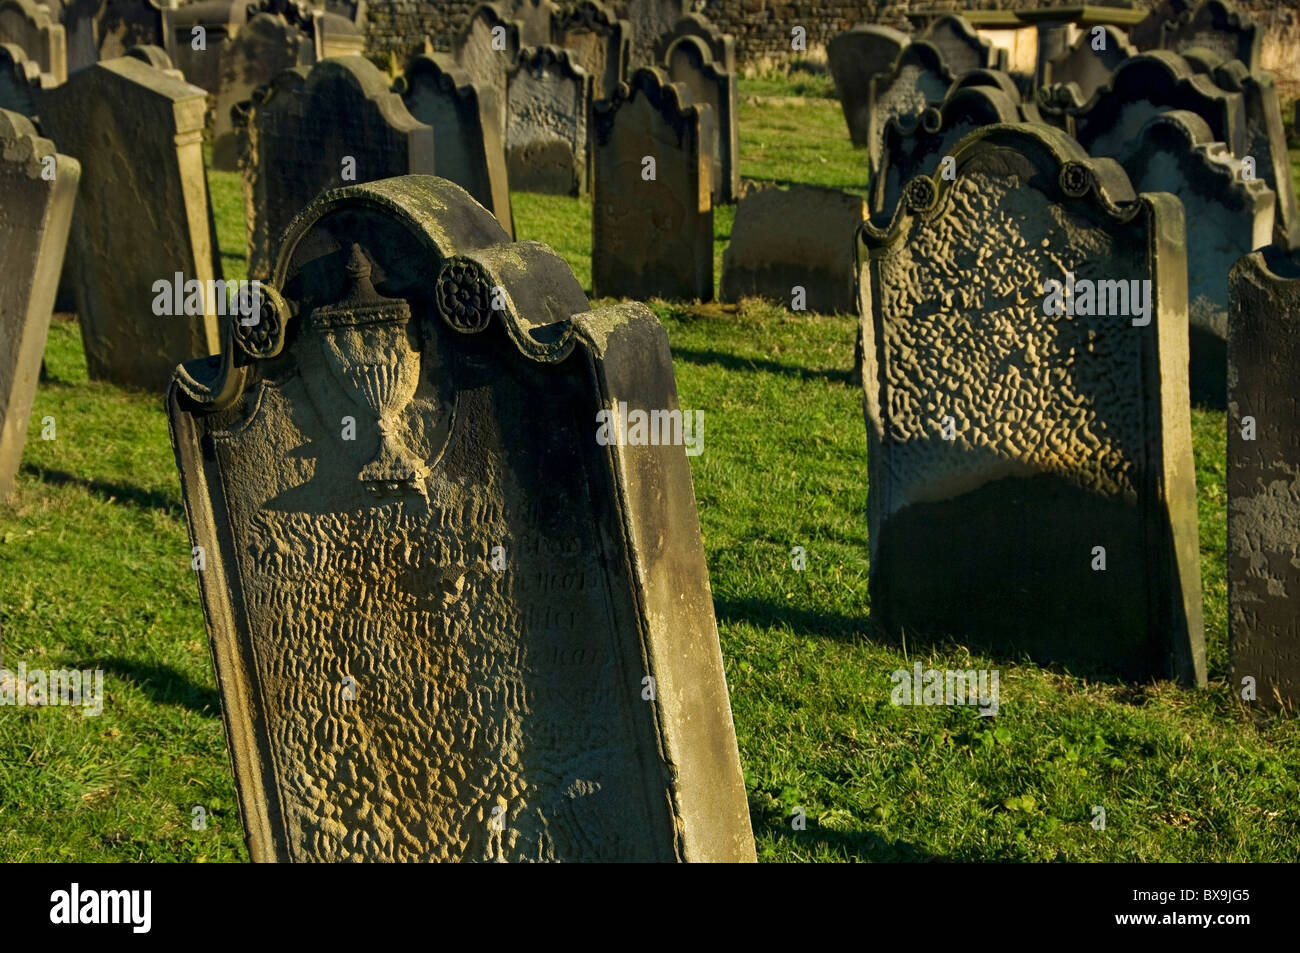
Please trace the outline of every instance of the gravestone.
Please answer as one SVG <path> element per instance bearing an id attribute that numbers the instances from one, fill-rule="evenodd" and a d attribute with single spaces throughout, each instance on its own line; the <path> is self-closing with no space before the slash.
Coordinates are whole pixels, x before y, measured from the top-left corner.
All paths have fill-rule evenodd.
<path id="1" fill-rule="evenodd" d="M 978 129 L 954 148 L 955 177 L 914 178 L 888 227 L 870 219 L 858 233 L 863 373 L 868 442 L 871 614 L 886 630 L 924 638 L 950 638 L 978 649 L 1143 678 L 1176 677 L 1186 685 L 1205 685 L 1196 498 L 1187 379 L 1186 271 L 1181 206 L 1163 193 L 1136 195 L 1116 162 L 1089 158 L 1075 141 L 1051 126 L 1016 124 Z"/>
<path id="2" fill-rule="evenodd" d="M 435 56 L 419 55 L 408 63 L 400 90 L 410 114 L 433 129 L 435 173 L 459 185 L 493 214 L 508 234 L 514 233 L 504 147 L 499 130 L 499 122 L 492 105 L 483 101 L 477 89 L 461 70 Z"/>
<path id="3" fill-rule="evenodd" d="M 207 355 L 219 348 L 216 302 L 207 295 L 196 308 L 160 307 L 155 283 L 179 275 L 204 287 L 221 276 L 202 155 L 202 140 L 206 93 L 133 57 L 119 57 L 71 75 L 67 83 L 40 94 L 37 103 L 44 133 L 81 164 L 80 192 L 68 252 L 68 266 L 90 377 L 150 390 L 162 389 L 177 361 Z"/>
<path id="4" fill-rule="evenodd" d="M 646 306 L 631 302 L 593 311 L 567 265 L 545 244 L 511 243 L 496 221 L 453 183 L 414 176 L 340 189 L 314 202 L 281 241 L 264 327 L 232 331 L 221 364 L 194 362 L 177 370 L 168 407 L 193 544 L 205 548 L 206 567 L 198 573 L 250 856 L 255 861 L 753 861 L 754 849 L 686 453 L 683 446 L 623 439 L 599 421 L 603 412 L 680 414 L 666 334 Z"/>
<path id="5" fill-rule="evenodd" d="M 547 45 L 553 42 L 553 21 L 558 17 L 560 8 L 549 0 L 516 0 L 510 13 L 511 18 L 518 23 L 520 31 L 520 44 L 524 47 Z"/>
<path id="6" fill-rule="evenodd" d="M 36 98 L 40 89 L 44 88 L 44 75 L 40 70 L 39 65 L 27 58 L 23 50 L 15 44 L 0 44 L 0 108 L 32 118 L 36 117 Z"/>
<path id="7" fill-rule="evenodd" d="M 1129 40 L 1140 52 L 1160 48 L 1166 24 L 1171 24 L 1179 15 L 1192 9 L 1195 5 L 1194 0 L 1157 0 L 1147 17 L 1129 29 Z"/>
<path id="8" fill-rule="evenodd" d="M 941 104 L 956 78 L 946 66 L 937 48 L 926 42 L 914 42 L 905 47 L 889 70 L 875 76 L 871 83 L 871 94 L 868 110 L 868 131 L 869 169 L 873 178 L 879 172 L 886 128 L 890 121 L 896 119 L 902 122 L 917 121 L 926 108 Z"/>
<path id="9" fill-rule="evenodd" d="M 175 67 L 181 70 L 187 81 L 215 95 L 219 91 L 226 58 L 235 39 L 249 21 L 248 8 L 257 6 L 244 0 L 199 0 L 179 6 L 172 14 L 174 37 Z"/>
<path id="10" fill-rule="evenodd" d="M 940 52 L 947 67 L 955 76 L 972 69 L 989 68 L 1007 71 L 1008 59 L 1007 51 L 995 46 L 988 40 L 982 37 L 964 17 L 954 14 L 947 14 L 935 18 L 918 38 L 935 46 Z"/>
<path id="11" fill-rule="evenodd" d="M 245 24 L 222 54 L 220 80 L 214 99 L 212 162 L 214 168 L 231 172 L 238 168 L 239 140 L 232 113 L 236 106 L 249 100 L 258 88 L 269 83 L 284 70 L 312 63 L 314 57 L 311 38 L 277 14 L 260 13 Z"/>
<path id="12" fill-rule="evenodd" d="M 887 72 L 909 42 L 907 34 L 889 27 L 859 26 L 835 35 L 827 44 L 828 61 L 854 147 L 867 147 L 871 131 L 870 115 L 871 85 L 876 76 Z"/>
<path id="13" fill-rule="evenodd" d="M 133 46 L 149 45 L 160 46 L 175 61 L 173 9 L 165 0 L 69 0 L 64 10 L 64 23 L 67 39 L 67 66 L 70 74 L 89 67 L 99 61 L 122 57 Z"/>
<path id="14" fill-rule="evenodd" d="M 22 49 L 28 58 L 37 64 L 41 72 L 47 76 L 47 85 L 56 85 L 65 81 L 67 77 L 66 44 L 65 30 L 46 8 L 31 0 L 0 0 L 0 43 L 13 44 Z"/>
<path id="15" fill-rule="evenodd" d="M 708 144 L 712 141 L 712 111 L 706 106 L 694 104 L 686 87 L 670 83 L 659 70 L 639 69 L 611 98 L 595 105 L 592 271 L 594 297 L 662 298 L 707 301 L 713 298 L 713 221 Z"/>
<path id="16" fill-rule="evenodd" d="M 1300 264 L 1288 258 L 1282 248 L 1274 247 L 1245 256 L 1231 272 L 1232 317 L 1230 321 L 1227 474 L 1228 516 L 1227 579 L 1232 691 L 1241 695 L 1246 677 L 1254 680 L 1255 699 L 1266 708 L 1300 708 L 1300 631 L 1297 627 L 1297 595 L 1300 591 Z"/>
<path id="17" fill-rule="evenodd" d="M 679 21 L 691 11 L 691 4 L 684 0 L 615 0 L 610 5 L 617 17 L 628 22 L 631 27 L 631 42 L 629 72 L 637 68 L 654 66 L 659 62 L 655 56 L 655 46 L 659 38 L 670 32 Z"/>
<path id="18" fill-rule="evenodd" d="M 387 77 L 362 56 L 345 56 L 282 72 L 271 84 L 257 91 L 243 120 L 244 148 L 240 158 L 248 239 L 248 275 L 267 276 L 274 258 L 273 241 L 303 208 L 323 191 L 350 183 L 370 181 L 406 174 L 432 174 L 435 167 L 435 147 L 432 129 L 412 116 L 398 95 L 390 91 Z"/>
<path id="19" fill-rule="evenodd" d="M 516 64 L 521 50 L 520 23 L 505 18 L 500 9 L 490 4 L 480 4 L 473 12 L 453 43 L 453 56 L 455 63 L 483 93 L 492 92 L 496 102 L 503 104 L 507 102 L 507 77 Z M 506 112 L 503 107 L 500 114 L 502 136 L 506 133 Z"/>
<path id="20" fill-rule="evenodd" d="M 0 503 L 9 498 L 21 460 L 51 315 L 53 309 L 80 172 L 77 161 L 57 153 L 53 142 L 40 137 L 26 116 L 0 109 L 0 246 L 5 250 L 0 265 Z"/>
<path id="21" fill-rule="evenodd" d="M 554 45 L 523 50 L 508 77 L 506 105 L 506 156 L 509 181 L 513 189 L 565 195 L 587 194 L 590 186 L 590 115 L 593 91 L 592 78 L 566 50 Z"/>
<path id="22" fill-rule="evenodd" d="M 568 50 L 572 59 L 592 77 L 594 99 L 605 99 L 612 95 L 627 72 L 628 67 L 631 29 L 628 23 L 613 17 L 609 10 L 597 0 L 582 0 L 565 10 L 554 21 L 554 44 Z"/>
<path id="23" fill-rule="evenodd" d="M 854 313 L 856 309 L 856 275 L 854 249 L 857 229 L 866 218 L 866 204 L 861 197 L 832 189 L 795 185 L 787 190 L 771 187 L 752 190 L 738 203 L 729 245 L 724 253 L 720 295 L 723 302 L 736 302 L 745 297 L 764 297 L 793 309 L 824 313 Z"/>
<path id="24" fill-rule="evenodd" d="M 1250 71 L 1262 69 L 1261 56 L 1262 34 L 1257 25 L 1237 12 L 1232 5 L 1221 0 L 1206 0 L 1192 9 L 1186 9 L 1173 19 L 1162 24 L 1162 47 L 1176 52 L 1197 47 L 1208 49 L 1219 55 L 1225 60 L 1240 59 Z"/>
<path id="25" fill-rule="evenodd" d="M 1123 31 L 1108 24 L 1083 30 L 1074 46 L 1064 55 L 1047 63 L 1046 81 L 1053 84 L 1073 83 L 1078 87 L 1080 101 L 1085 103 L 1101 88 L 1109 84 L 1115 71 L 1127 59 L 1137 54 L 1136 50 L 1127 40 Z"/>
<path id="26" fill-rule="evenodd" d="M 1273 227 L 1275 196 L 1261 179 L 1244 180 L 1241 161 L 1232 156 L 1223 144 L 1214 141 L 1207 125 L 1198 115 L 1175 109 L 1152 118 L 1118 160 L 1125 169 L 1136 192 L 1166 192 L 1180 199 L 1185 212 L 1190 361 L 1190 388 L 1193 401 L 1220 409 L 1227 405 L 1228 274 L 1234 263 L 1247 253 L 1270 244 Z"/>
<path id="27" fill-rule="evenodd" d="M 668 48 L 664 66 L 669 81 L 684 85 L 690 90 L 695 103 L 709 106 L 714 116 L 715 139 L 707 146 L 714 159 L 712 174 L 713 204 L 733 203 L 737 200 L 740 186 L 739 165 L 737 87 L 735 74 L 720 70 L 707 46 L 699 38 L 688 36 L 678 40 Z"/>
<path id="28" fill-rule="evenodd" d="M 991 86 L 954 87 L 939 107 L 929 107 L 915 120 L 891 120 L 886 129 L 879 173 L 875 178 L 872 199 L 873 210 L 891 214 L 898 204 L 905 184 L 917 176 L 941 173 L 940 165 L 966 135 L 985 126 L 1020 121 L 1018 102 L 999 88 Z"/>
<path id="29" fill-rule="evenodd" d="M 668 51 L 679 40 L 686 37 L 695 37 L 702 41 L 710 53 L 716 66 L 724 72 L 736 73 L 735 41 L 732 35 L 723 33 L 707 18 L 697 13 L 689 13 L 678 20 L 669 32 L 662 35 L 656 40 L 654 50 L 654 65 L 661 67 L 666 66 Z"/>

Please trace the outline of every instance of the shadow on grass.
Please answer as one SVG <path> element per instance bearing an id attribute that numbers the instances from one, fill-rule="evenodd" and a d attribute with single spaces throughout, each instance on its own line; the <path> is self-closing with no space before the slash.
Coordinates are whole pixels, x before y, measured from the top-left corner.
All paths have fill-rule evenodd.
<path id="1" fill-rule="evenodd" d="M 220 717 L 220 697 L 216 690 L 197 685 L 184 675 L 169 666 L 147 663 L 124 657 L 110 657 L 97 662 L 105 671 L 135 683 L 156 703 L 181 706 L 202 715 Z"/>
<path id="2" fill-rule="evenodd" d="M 734 623 L 747 623 L 758 627 L 785 628 L 800 636 L 817 636 L 852 640 L 865 638 L 875 641 L 880 634 L 874 630 L 869 618 L 808 610 L 755 598 L 733 599 L 714 595 L 715 616 L 719 622 Z"/>
<path id="3" fill-rule="evenodd" d="M 821 850 L 846 859 L 900 863 L 937 862 L 954 859 L 939 856 L 923 850 L 908 842 L 887 839 L 875 833 L 864 831 L 842 831 L 820 828 L 810 819 L 806 830 L 796 831 L 787 823 L 754 823 L 755 837 L 766 835 L 791 842 L 803 851 L 814 854 Z"/>
<path id="4" fill-rule="evenodd" d="M 155 509 L 174 516 L 183 517 L 183 508 L 180 499 L 166 492 L 147 491 L 140 488 L 112 482 L 86 478 L 63 471 L 49 469 L 25 462 L 21 468 L 22 472 L 32 475 L 39 481 L 54 486 L 78 486 L 108 502 L 122 501 L 142 509 Z"/>
<path id="5" fill-rule="evenodd" d="M 672 357 L 697 365 L 715 365 L 730 370 L 746 372 L 758 371 L 806 379 L 821 379 L 849 384 L 851 376 L 850 370 L 826 369 L 812 369 L 796 365 L 786 364 L 762 358 L 747 358 L 713 350 L 704 350 L 673 346 L 671 350 Z"/>

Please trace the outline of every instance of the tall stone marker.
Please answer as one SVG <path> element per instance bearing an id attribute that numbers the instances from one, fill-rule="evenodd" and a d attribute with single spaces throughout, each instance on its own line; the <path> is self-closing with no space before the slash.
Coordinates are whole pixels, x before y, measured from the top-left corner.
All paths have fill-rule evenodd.
<path id="1" fill-rule="evenodd" d="M 709 19 L 698 13 L 689 13 L 682 17 L 673 25 L 671 30 L 659 36 L 654 45 L 654 65 L 662 66 L 666 60 L 670 48 L 686 36 L 700 39 L 709 51 L 717 68 L 725 72 L 733 73 L 737 72 L 734 36 L 722 32 Z"/>
<path id="2" fill-rule="evenodd" d="M 1231 271 L 1232 319 L 1229 323 L 1228 518 L 1228 573 L 1229 637 L 1233 690 L 1246 700 L 1272 708 L 1300 709 L 1300 310 L 1300 265 L 1276 246 L 1244 257 Z M 1240 694 L 1251 688 L 1255 698 Z"/>
<path id="3" fill-rule="evenodd" d="M 656 43 L 664 34 L 669 33 L 680 20 L 689 13 L 691 6 L 686 0 L 614 0 L 610 5 L 618 17 L 629 22 L 631 26 L 631 53 L 630 70 L 655 65 L 657 61 L 655 54 Z"/>
<path id="4" fill-rule="evenodd" d="M 1171 195 L 1136 195 L 1114 161 L 1090 159 L 1072 139 L 1051 126 L 1022 124 L 985 127 L 956 145 L 954 175 L 912 179 L 889 227 L 865 222 L 859 240 L 865 406 L 868 435 L 870 578 L 873 613 L 888 631 L 955 640 L 984 649 L 1139 678 L 1177 678 L 1186 685 L 1205 685 L 1196 499 L 1187 380 L 1186 271 L 1181 207 Z"/>
<path id="5" fill-rule="evenodd" d="M 45 7 L 37 4 L 35 0 L 0 0 L 0 43 L 10 43 L 22 48 L 28 57 L 37 63 L 42 73 L 46 75 L 48 85 L 56 85 L 65 81 L 67 77 L 66 40 L 64 28 Z"/>
<path id="6" fill-rule="evenodd" d="M 419 55 L 408 63 L 400 88 L 406 107 L 415 118 L 433 129 L 436 173 L 466 189 L 473 198 L 494 214 L 508 234 L 514 234 L 504 146 L 494 106 L 484 98 L 466 75 L 451 63 L 437 56 Z"/>
<path id="7" fill-rule="evenodd" d="M 490 215 L 446 179 L 412 176 L 331 191 L 294 221 L 281 242 L 263 326 L 233 331 L 222 360 L 179 367 L 168 400 L 193 543 L 207 554 L 199 577 L 250 856 L 256 861 L 753 861 L 754 850 L 686 453 L 682 445 L 636 445 L 605 418 L 612 408 L 632 421 L 651 408 L 681 420 L 666 334 L 644 304 L 624 304 L 593 311 L 570 270 L 547 245 L 512 242 Z"/>
<path id="8" fill-rule="evenodd" d="M 553 41 L 553 22 L 559 15 L 559 8 L 549 0 L 515 0 L 510 9 L 510 16 L 518 23 L 520 43 L 523 47 L 546 45 Z"/>
<path id="9" fill-rule="evenodd" d="M 919 38 L 935 46 L 940 52 L 948 69 L 956 75 L 975 69 L 989 68 L 1007 71 L 1008 53 L 981 36 L 964 17 L 954 14 L 945 14 L 933 20 Z"/>
<path id="10" fill-rule="evenodd" d="M 555 45 L 523 50 L 508 76 L 506 152 L 509 181 L 514 189 L 562 195 L 585 195 L 590 189 L 591 161 L 590 123 L 593 90 L 592 78 L 567 51 Z"/>
<path id="11" fill-rule="evenodd" d="M 868 145 L 871 130 L 870 117 L 871 85 L 876 76 L 887 72 L 909 41 L 907 34 L 889 27 L 857 26 L 832 38 L 827 45 L 827 56 L 853 145 L 862 149 Z"/>
<path id="12" fill-rule="evenodd" d="M 198 282 L 204 289 L 221 276 L 202 155 L 202 138 L 206 100 L 204 91 L 130 56 L 104 61 L 71 76 L 66 84 L 41 93 L 37 104 L 44 132 L 81 164 L 81 184 L 68 255 L 71 280 L 91 378 L 153 390 L 163 389 L 176 362 L 213 353 L 220 347 L 215 299 L 207 294 L 197 306 L 172 307 L 154 288 L 158 281 Z"/>
<path id="13" fill-rule="evenodd" d="M 0 246 L 5 250 L 0 265 L 0 502 L 9 497 L 19 468 L 65 250 L 80 173 L 77 161 L 56 153 L 53 142 L 38 136 L 30 120 L 19 114 L 0 109 Z"/>
<path id="14" fill-rule="evenodd" d="M 715 137 L 708 147 L 714 157 L 713 176 L 713 204 L 725 204 L 737 201 L 740 187 L 737 84 L 735 74 L 721 69 L 704 40 L 693 36 L 686 36 L 674 42 L 666 52 L 663 67 L 670 81 L 684 85 L 690 90 L 695 103 L 709 106 L 714 115 Z"/>
<path id="15" fill-rule="evenodd" d="M 255 95 L 244 121 L 244 150 L 241 159 L 249 249 L 248 270 L 251 276 L 267 275 L 274 258 L 273 241 L 296 215 L 321 192 L 353 182 L 373 181 L 403 174 L 431 174 L 435 166 L 433 130 L 410 114 L 400 96 L 390 91 L 388 78 L 362 56 L 344 56 L 285 71 Z"/>
<path id="16" fill-rule="evenodd" d="M 867 112 L 868 124 L 867 140 L 869 169 L 873 177 L 878 173 L 882 159 L 886 129 L 892 120 L 909 123 L 917 121 L 927 108 L 938 106 L 946 97 L 956 78 L 945 64 L 937 48 L 926 42 L 914 42 L 905 47 L 890 68 L 872 79 L 870 100 Z"/>
<path id="17" fill-rule="evenodd" d="M 562 12 L 554 22 L 554 43 L 568 50 L 573 58 L 593 78 L 593 97 L 603 99 L 612 95 L 627 73 L 629 60 L 631 27 L 627 22 L 616 18 L 599 0 L 580 0 L 576 4 Z"/>
<path id="18" fill-rule="evenodd" d="M 506 114 L 504 108 L 507 98 L 507 77 L 516 64 L 521 51 L 521 23 L 507 19 L 499 8 L 491 4 L 480 4 L 471 14 L 453 44 L 453 57 L 457 65 L 484 95 L 489 91 L 503 107 L 499 115 L 502 136 L 506 131 Z"/>
<path id="19" fill-rule="evenodd" d="M 713 162 L 708 150 L 713 119 L 710 107 L 694 105 L 687 87 L 670 83 L 659 70 L 639 69 L 612 99 L 595 104 L 595 125 L 592 269 L 593 294 L 598 297 L 660 298 L 707 301 L 713 298 L 713 216 L 710 175 Z"/>

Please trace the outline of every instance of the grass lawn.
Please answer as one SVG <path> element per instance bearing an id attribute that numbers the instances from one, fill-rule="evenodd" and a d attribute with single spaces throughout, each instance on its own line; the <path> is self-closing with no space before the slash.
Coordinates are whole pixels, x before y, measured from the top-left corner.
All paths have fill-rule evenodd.
<path id="1" fill-rule="evenodd" d="M 908 648 L 874 632 L 868 622 L 865 439 L 860 392 L 848 383 L 854 327 L 850 316 L 798 316 L 755 302 L 736 308 L 651 302 L 670 333 L 682 407 L 707 411 L 706 452 L 691 461 L 741 755 L 760 857 L 767 860 L 1098 860 L 1195 861 L 1300 859 L 1300 722 L 1253 715 L 1227 685 L 1224 414 L 1198 409 L 1193 413 L 1210 690 L 1089 680 L 1013 658 L 972 656 L 960 645 Z M 161 397 L 88 381 L 78 326 L 60 321 L 52 327 L 46 357 L 50 379 L 39 388 L 17 494 L 0 512 L 0 612 L 6 667 L 104 669 L 107 695 L 103 716 L 88 718 L 72 708 L 0 709 L 0 860 L 246 860 Z M 796 88 L 769 78 L 741 82 L 742 173 L 750 178 L 864 190 L 862 156 L 850 149 L 839 106 L 812 77 Z M 995 721 L 967 708 L 893 707 L 889 674 L 918 660 L 937 668 L 998 668 L 1002 705 Z M 516 193 L 518 237 L 551 243 L 590 286 L 590 208 L 587 201 Z M 212 190 L 227 277 L 243 276 L 242 206 L 235 176 L 212 173 Z M 718 271 L 734 213 L 728 207 L 716 213 Z M 793 546 L 807 549 L 807 570 L 791 569 Z M 45 416 L 56 418 L 56 440 L 38 439 Z M 807 815 L 806 831 L 791 829 L 796 807 Z M 1094 806 L 1105 808 L 1105 830 L 1093 829 Z M 207 825 L 194 830 L 194 808 L 202 806 Z"/>

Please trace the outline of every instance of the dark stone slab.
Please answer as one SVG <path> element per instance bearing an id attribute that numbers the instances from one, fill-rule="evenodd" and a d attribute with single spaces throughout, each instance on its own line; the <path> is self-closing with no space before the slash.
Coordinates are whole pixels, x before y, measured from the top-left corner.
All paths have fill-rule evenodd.
<path id="1" fill-rule="evenodd" d="M 871 84 L 875 77 L 888 71 L 908 43 L 908 35 L 890 27 L 858 26 L 834 36 L 827 45 L 829 66 L 836 86 L 853 145 L 866 148 L 871 132 L 870 112 Z"/>

